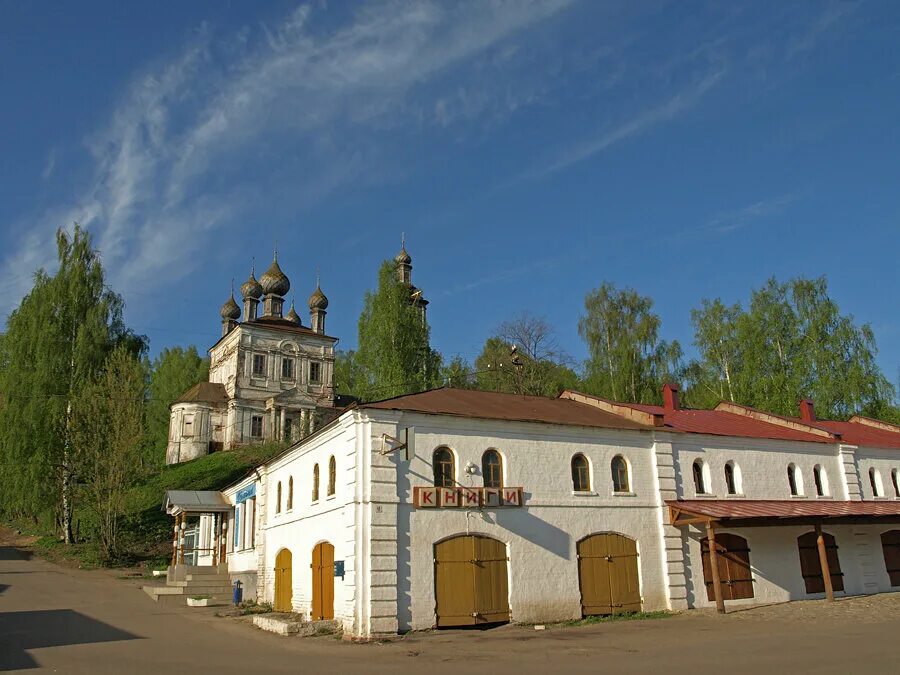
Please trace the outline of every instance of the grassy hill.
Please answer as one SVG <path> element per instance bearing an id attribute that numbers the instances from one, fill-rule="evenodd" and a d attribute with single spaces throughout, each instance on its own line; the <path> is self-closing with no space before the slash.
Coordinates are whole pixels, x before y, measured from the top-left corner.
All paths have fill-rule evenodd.
<path id="1" fill-rule="evenodd" d="M 280 453 L 288 446 L 279 442 L 246 446 L 230 451 L 216 453 L 177 465 L 165 467 L 141 480 L 129 490 L 126 500 L 126 513 L 121 526 L 122 559 L 116 562 L 120 564 L 134 564 L 145 563 L 153 567 L 166 565 L 170 556 L 173 520 L 160 509 L 166 490 L 175 489 L 194 490 L 220 490 L 248 475 L 253 468 Z M 56 535 L 31 529 L 32 533 L 44 535 L 35 543 L 35 549 L 41 554 L 56 561 L 81 567 L 95 567 L 101 565 L 97 544 L 92 539 L 94 514 L 76 505 L 76 521 L 80 521 L 81 542 L 72 546 L 65 546 Z"/>

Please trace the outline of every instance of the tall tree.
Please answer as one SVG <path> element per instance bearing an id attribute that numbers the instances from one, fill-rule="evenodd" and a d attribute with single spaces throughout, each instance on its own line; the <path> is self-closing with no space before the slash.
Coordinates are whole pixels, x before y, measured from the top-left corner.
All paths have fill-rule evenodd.
<path id="1" fill-rule="evenodd" d="M 34 287 L 9 317 L 4 338 L 0 390 L 5 399 L 0 415 L 0 457 L 4 466 L 3 488 L 0 492 L 0 508 L 33 515 L 50 510 L 58 515 L 65 542 L 72 542 L 73 480 L 76 476 L 73 454 L 73 404 L 78 392 L 90 383 L 102 369 L 108 353 L 120 343 L 134 354 L 143 351 L 144 340 L 127 330 L 122 319 L 122 298 L 105 287 L 103 270 L 97 252 L 92 249 L 89 234 L 76 225 L 71 235 L 60 229 L 57 233 L 59 269 L 52 276 L 41 270 L 36 273 Z"/>
<path id="2" fill-rule="evenodd" d="M 619 290 L 611 282 L 604 282 L 600 287 L 588 293 L 585 299 L 585 314 L 579 321 L 579 334 L 588 346 L 589 356 L 585 369 L 584 389 L 589 393 L 619 401 L 650 403 L 661 401 L 661 385 L 666 381 L 680 379 L 682 351 L 678 341 L 668 342 L 659 338 L 660 317 L 652 311 L 653 301 L 630 289 Z"/>
<path id="3" fill-rule="evenodd" d="M 359 369 L 358 391 L 351 393 L 365 400 L 381 399 L 421 391 L 440 383 L 441 356 L 429 344 L 430 330 L 411 292 L 410 286 L 399 279 L 395 262 L 385 260 L 380 269 L 377 291 L 366 293 L 363 310 L 359 320 L 359 346 L 355 356 Z"/>
<path id="4" fill-rule="evenodd" d="M 164 462 L 169 429 L 170 407 L 177 398 L 193 385 L 208 379 L 209 367 L 209 359 L 200 356 L 195 346 L 190 346 L 185 349 L 180 347 L 166 348 L 149 364 L 149 400 L 147 406 L 147 450 L 141 462 L 150 467 L 159 466 Z"/>
<path id="5" fill-rule="evenodd" d="M 537 317 L 526 312 L 500 325 L 486 342 L 475 364 L 479 389 L 533 395 L 556 396 L 563 390 L 577 385 L 577 375 L 568 366 L 568 358 L 560 348 L 551 325 L 543 317 Z"/>
<path id="6" fill-rule="evenodd" d="M 125 348 L 120 346 L 110 353 L 103 372 L 92 382 L 80 389 L 73 403 L 73 447 L 78 473 L 81 498 L 97 519 L 101 557 L 105 563 L 116 560 L 120 552 L 119 523 L 125 511 L 125 493 L 140 473 L 144 424 L 145 371 L 140 361 Z"/>
<path id="7" fill-rule="evenodd" d="M 891 412 L 895 391 L 876 365 L 877 349 L 873 332 L 869 324 L 857 325 L 851 315 L 842 315 L 837 304 L 829 297 L 825 277 L 816 279 L 796 278 L 782 284 L 771 278 L 763 287 L 752 291 L 748 311 L 737 305 L 727 308 L 719 301 L 706 301 L 693 314 L 696 345 L 700 355 L 689 367 L 689 387 L 687 395 L 692 404 L 709 405 L 723 398 L 786 415 L 796 415 L 798 399 L 810 397 L 815 400 L 819 413 L 825 416 L 844 419 L 857 412 L 874 416 L 883 416 Z"/>

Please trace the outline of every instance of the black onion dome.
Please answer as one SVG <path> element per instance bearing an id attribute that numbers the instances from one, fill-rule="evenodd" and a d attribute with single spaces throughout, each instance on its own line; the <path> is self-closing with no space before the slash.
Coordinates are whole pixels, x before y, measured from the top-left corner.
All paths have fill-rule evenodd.
<path id="1" fill-rule="evenodd" d="M 283 272 L 278 264 L 277 259 L 275 259 L 269 268 L 260 278 L 260 283 L 264 294 L 273 294 L 281 297 L 286 296 L 290 289 L 290 283 L 288 278 Z"/>
<path id="2" fill-rule="evenodd" d="M 240 308 L 235 301 L 233 295 L 224 303 L 220 311 L 221 317 L 226 320 L 236 320 L 240 318 L 241 314 Z"/>
<path id="3" fill-rule="evenodd" d="M 317 283 L 317 287 L 309 299 L 309 306 L 310 310 L 325 310 L 328 306 L 328 300 Z"/>
<path id="4" fill-rule="evenodd" d="M 401 248 L 400 252 L 396 255 L 395 260 L 396 263 L 409 265 L 412 261 L 411 257 L 406 250 L 404 244 Z"/>
<path id="5" fill-rule="evenodd" d="M 260 283 L 255 277 L 253 271 L 246 282 L 240 287 L 242 298 L 247 299 L 259 299 L 263 293 L 263 289 Z"/>
<path id="6" fill-rule="evenodd" d="M 295 310 L 294 303 L 292 302 L 288 313 L 285 317 L 285 319 L 297 325 L 301 325 L 301 321 L 299 316 Z"/>

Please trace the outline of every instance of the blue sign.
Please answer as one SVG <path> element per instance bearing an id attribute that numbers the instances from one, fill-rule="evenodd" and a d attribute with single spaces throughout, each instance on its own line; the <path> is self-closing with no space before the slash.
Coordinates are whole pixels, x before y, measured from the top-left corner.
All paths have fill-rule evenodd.
<path id="1" fill-rule="evenodd" d="M 256 484 L 254 483 L 242 489 L 237 492 L 236 499 L 236 503 L 241 503 L 252 497 L 256 496 Z"/>
<path id="2" fill-rule="evenodd" d="M 334 577 L 340 577 L 343 581 L 345 574 L 345 561 L 341 560 L 335 560 L 334 563 Z"/>

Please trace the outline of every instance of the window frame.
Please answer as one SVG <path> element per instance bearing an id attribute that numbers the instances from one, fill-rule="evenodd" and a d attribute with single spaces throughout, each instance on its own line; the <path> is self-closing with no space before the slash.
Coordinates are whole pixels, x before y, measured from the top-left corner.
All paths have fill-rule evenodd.
<path id="1" fill-rule="evenodd" d="M 573 455 L 570 460 L 570 468 L 573 493 L 583 494 L 592 492 L 591 469 L 589 460 L 584 454 L 579 452 Z"/>
<path id="2" fill-rule="evenodd" d="M 251 415 L 250 426 L 250 438 L 255 439 L 259 439 L 264 438 L 265 429 L 264 428 L 264 415 Z M 255 433 L 254 426 L 258 421 L 259 428 L 259 434 Z"/>
<path id="3" fill-rule="evenodd" d="M 630 476 L 630 467 L 625 457 L 620 454 L 616 454 L 612 459 L 610 463 L 611 476 L 613 485 L 613 494 L 631 494 L 632 490 Z M 623 486 L 619 483 L 624 472 L 624 489 L 619 489 Z"/>
<path id="4" fill-rule="evenodd" d="M 293 357 L 283 356 L 281 360 L 281 380 L 295 380 L 295 360 Z"/>
<path id="5" fill-rule="evenodd" d="M 313 469 L 313 476 L 312 497 L 311 501 L 315 503 L 319 501 L 320 483 L 320 473 L 319 464 L 315 462 Z"/>
<path id="6" fill-rule="evenodd" d="M 336 491 L 336 460 L 334 455 L 332 455 L 329 460 L 329 476 L 326 496 L 331 497 L 335 495 Z"/>
<path id="7" fill-rule="evenodd" d="M 876 467 L 873 466 L 869 468 L 869 475 L 870 485 L 873 494 L 873 498 L 883 498 L 884 496 L 883 484 L 881 479 L 880 472 Z"/>
<path id="8" fill-rule="evenodd" d="M 194 431 L 195 413 L 187 413 L 182 415 L 182 437 L 194 437 Z"/>
<path id="9" fill-rule="evenodd" d="M 456 460 L 455 455 L 449 447 L 445 446 L 438 446 L 432 453 L 433 482 L 435 487 L 453 488 L 457 486 L 456 475 Z M 438 459 L 439 454 L 443 457 Z"/>
<path id="10" fill-rule="evenodd" d="M 322 381 L 322 366 L 321 362 L 317 361 L 310 361 L 309 366 L 308 381 L 312 384 L 320 384 Z M 315 378 L 313 375 L 315 371 Z"/>
<path id="11" fill-rule="evenodd" d="M 275 510 L 276 515 L 280 514 L 282 507 L 282 482 L 278 480 L 277 484 L 277 488 L 276 511 Z"/>
<path id="12" fill-rule="evenodd" d="M 733 461 L 728 461 L 724 466 L 723 471 L 725 476 L 726 494 L 730 496 L 734 496 L 738 495 L 737 484 L 735 476 L 735 469 Z"/>
<path id="13" fill-rule="evenodd" d="M 692 462 L 692 475 L 695 491 L 695 495 L 710 495 L 711 493 L 708 489 L 705 472 L 705 463 L 702 459 L 698 458 Z"/>
<path id="14" fill-rule="evenodd" d="M 251 360 L 251 376 L 256 377 L 267 377 L 267 363 L 266 354 L 254 353 L 253 352 Z M 258 370 L 257 363 L 262 364 Z"/>
<path id="15" fill-rule="evenodd" d="M 294 486 L 293 477 L 289 476 L 288 486 L 288 490 L 286 504 L 286 511 L 291 512 L 293 509 L 293 491 Z"/>
<path id="16" fill-rule="evenodd" d="M 483 486 L 487 488 L 502 488 L 504 485 L 503 468 L 503 458 L 499 451 L 494 448 L 488 448 L 482 455 L 482 474 Z M 490 459 L 497 459 L 491 463 Z"/>
<path id="17" fill-rule="evenodd" d="M 898 484 L 898 471 L 895 467 L 891 472 L 891 477 L 892 483 L 895 493 L 895 498 L 900 498 L 900 484 Z"/>
<path id="18" fill-rule="evenodd" d="M 827 473 L 821 465 L 817 464 L 813 468 L 814 488 L 816 492 L 816 498 L 829 497 L 829 487 Z M 823 471 L 824 473 L 824 480 L 823 477 Z"/>
<path id="19" fill-rule="evenodd" d="M 791 462 L 787 467 L 788 475 L 788 480 L 790 496 L 793 498 L 801 498 L 806 496 L 804 488 L 802 473 L 800 469 L 795 463 Z"/>

